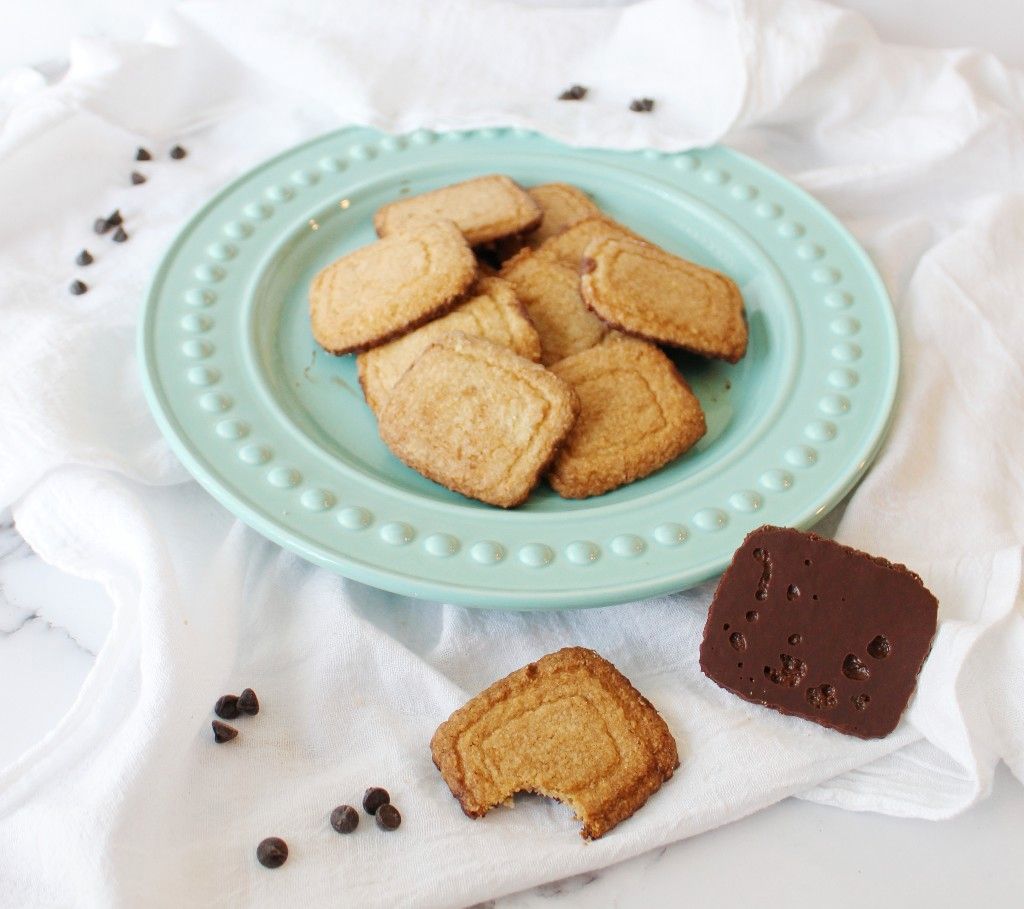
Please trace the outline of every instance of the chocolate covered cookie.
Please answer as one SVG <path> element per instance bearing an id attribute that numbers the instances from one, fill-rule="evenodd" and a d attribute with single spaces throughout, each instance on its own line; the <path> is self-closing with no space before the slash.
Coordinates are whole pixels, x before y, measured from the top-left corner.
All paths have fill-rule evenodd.
<path id="1" fill-rule="evenodd" d="M 905 567 L 812 534 L 767 525 L 749 534 L 736 552 L 717 589 L 707 618 L 699 661 L 706 676 L 743 699 L 861 738 L 881 738 L 894 730 L 909 701 L 936 630 L 938 603 L 919 577 Z"/>

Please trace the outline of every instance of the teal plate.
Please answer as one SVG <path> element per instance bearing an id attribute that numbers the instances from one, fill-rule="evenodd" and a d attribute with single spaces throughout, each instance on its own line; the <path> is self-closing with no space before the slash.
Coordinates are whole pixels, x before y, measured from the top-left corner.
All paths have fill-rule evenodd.
<path id="1" fill-rule="evenodd" d="M 824 208 L 781 176 L 724 147 L 679 154 L 577 150 L 524 130 L 496 129 L 392 136 L 353 127 L 317 139 L 264 163 L 219 193 L 186 226 L 167 253 L 150 286 L 141 327 L 141 356 L 148 399 L 164 434 L 189 470 L 218 500 L 259 532 L 306 558 L 361 581 L 403 594 L 480 607 L 524 609 L 599 606 L 683 589 L 721 572 L 747 531 L 764 523 L 809 527 L 852 488 L 880 446 L 894 401 L 898 372 L 898 332 L 885 288 L 863 250 Z M 543 484 L 521 508 L 508 512 L 460 497 L 404 467 L 383 445 L 360 389 L 353 357 L 329 357 L 311 339 L 306 292 L 314 273 L 343 253 L 372 241 L 372 212 L 395 198 L 490 172 L 505 172 L 524 185 L 567 180 L 590 192 L 602 209 L 664 248 L 730 274 L 743 290 L 751 335 L 747 356 L 735 366 L 679 355 L 676 360 L 706 409 L 708 433 L 692 452 L 640 482 L 590 500 L 564 501 Z"/>

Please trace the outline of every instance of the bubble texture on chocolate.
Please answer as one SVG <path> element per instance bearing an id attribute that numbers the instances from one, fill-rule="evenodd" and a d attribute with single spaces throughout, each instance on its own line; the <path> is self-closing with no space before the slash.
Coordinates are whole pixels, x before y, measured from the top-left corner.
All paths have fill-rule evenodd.
<path id="1" fill-rule="evenodd" d="M 916 574 L 904 567 L 812 534 L 767 525 L 748 534 L 719 583 L 708 615 L 700 656 L 701 669 L 711 680 L 745 700 L 861 738 L 881 738 L 894 730 L 911 697 L 936 630 L 938 603 Z"/>

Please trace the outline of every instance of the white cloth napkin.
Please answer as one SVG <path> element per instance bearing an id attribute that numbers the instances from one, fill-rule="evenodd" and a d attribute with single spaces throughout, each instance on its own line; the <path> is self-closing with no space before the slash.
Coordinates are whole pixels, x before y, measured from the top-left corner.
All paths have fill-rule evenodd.
<path id="1" fill-rule="evenodd" d="M 538 9 L 485 0 L 346 2 L 184 2 L 139 45 L 75 44 L 69 74 L 50 88 L 28 71 L 0 80 L 0 504 L 11 502 L 23 536 L 53 565 L 104 584 L 117 605 L 114 626 L 76 703 L 52 734 L 0 775 L 0 905 L 463 905 L 610 863 L 740 817 L 793 793 L 844 807 L 931 818 L 949 817 L 985 795 L 1000 758 L 1024 777 L 1024 623 L 1020 603 L 1024 500 L 1024 77 L 982 53 L 883 46 L 861 18 L 809 0 L 651 0 L 621 9 Z M 885 741 L 861 742 L 740 702 L 700 675 L 696 654 L 710 589 L 599 610 L 541 614 L 487 613 L 393 597 L 315 568 L 261 540 L 189 481 L 149 418 L 140 390 L 133 338 L 145 282 L 174 233 L 211 192 L 268 154 L 341 123 L 367 123 L 387 130 L 518 123 L 585 146 L 677 148 L 724 141 L 773 165 L 820 197 L 855 232 L 880 267 L 899 312 L 904 362 L 897 416 L 885 451 L 849 502 L 837 536 L 914 567 L 941 600 L 941 627 L 905 723 Z M 431 764 L 427 743 L 438 722 L 488 683 L 531 659 L 569 643 L 593 647 L 617 664 L 660 709 L 680 743 L 683 767 L 640 813 L 600 841 L 583 844 L 566 809 L 534 798 L 475 822 L 464 818 Z M 366 822 L 348 839 L 330 831 L 327 813 L 373 784 L 387 786 L 405 816 L 400 832 L 385 835 Z M 264 703 L 230 746 L 213 745 L 209 725 L 214 698 L 251 684 Z M 90 235 L 92 218 L 117 206 L 124 212 L 132 240 L 120 248 Z M 86 296 L 69 296 L 73 254 L 86 243 L 99 251 Z M 254 845 L 268 834 L 285 837 L 293 854 L 273 873 L 255 864 Z M 125 186 L 136 144 L 161 152 L 143 187 Z M 591 87 L 585 103 L 552 99 L 573 81 Z M 634 96 L 656 98 L 651 115 L 626 110 Z M 166 161 L 166 147 L 180 140 L 191 152 L 182 162 Z"/>

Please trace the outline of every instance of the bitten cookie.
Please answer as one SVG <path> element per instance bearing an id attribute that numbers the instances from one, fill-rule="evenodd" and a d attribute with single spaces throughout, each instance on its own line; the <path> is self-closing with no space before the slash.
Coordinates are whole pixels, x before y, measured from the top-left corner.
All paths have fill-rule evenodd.
<path id="1" fill-rule="evenodd" d="M 431 480 L 463 494 L 500 507 L 514 507 L 526 499 L 571 428 L 580 407 L 572 388 L 542 367 L 493 342 L 456 332 L 445 336 L 422 353 L 391 391 L 378 419 L 381 438 L 399 459 Z"/>
<path id="2" fill-rule="evenodd" d="M 451 221 L 444 221 L 420 226 L 415 230 L 377 241 L 344 256 L 319 272 L 313 280 L 309 294 L 312 334 L 326 351 L 338 355 L 361 350 L 383 343 L 435 317 L 454 304 L 472 283 L 476 270 L 476 261 L 462 234 Z"/>
<path id="3" fill-rule="evenodd" d="M 581 403 L 580 415 L 556 458 L 547 477 L 553 489 L 565 498 L 581 498 L 598 495 L 648 475 L 690 449 L 706 432 L 706 423 L 698 400 L 666 355 L 651 343 L 612 332 L 601 344 L 556 363 L 550 370 L 575 388 Z"/>
<path id="4" fill-rule="evenodd" d="M 611 663 L 589 649 L 573 647 L 550 654 L 498 681 L 453 713 L 436 731 L 431 742 L 432 759 L 467 816 L 477 819 L 518 792 L 533 792 L 566 803 L 582 823 L 581 835 L 587 839 L 599 838 L 643 806 L 679 766 L 677 746 L 667 726 L 655 709 Z"/>
<path id="5" fill-rule="evenodd" d="M 536 202 L 516 183 L 505 175 L 491 175 L 468 180 L 419 195 L 398 200 L 381 207 L 374 216 L 374 225 L 379 236 L 388 236 L 396 232 L 405 231 L 416 225 L 441 219 L 449 219 L 455 222 L 470 245 L 474 246 L 531 230 L 540 224 L 543 214 Z"/>
<path id="6" fill-rule="evenodd" d="M 445 335 L 459 330 L 468 335 L 485 338 L 510 349 L 529 360 L 536 361 L 540 358 L 540 341 L 537 333 L 508 283 L 496 277 L 484 277 L 477 280 L 466 299 L 447 314 L 391 342 L 360 354 L 358 360 L 359 379 L 368 403 L 375 412 L 379 412 L 386 402 L 389 392 L 422 352 Z"/>
<path id="7" fill-rule="evenodd" d="M 735 363 L 745 354 L 747 342 L 747 327 L 743 312 L 743 302 L 738 286 L 727 276 L 668 253 L 654 246 L 633 239 L 608 237 L 594 240 L 586 246 L 581 267 L 581 292 L 588 306 L 612 327 L 660 343 L 682 348 L 701 355 Z"/>
<path id="8" fill-rule="evenodd" d="M 607 332 L 607 326 L 588 309 L 581 295 L 577 270 L 559 262 L 539 251 L 523 250 L 503 265 L 501 276 L 510 283 L 519 299 L 523 304 L 540 337 L 542 363 L 549 365 L 600 342 Z"/>
<path id="9" fill-rule="evenodd" d="M 700 653 L 700 667 L 711 680 L 745 700 L 861 738 L 884 737 L 894 730 L 913 692 L 936 631 L 938 603 L 916 574 L 904 567 L 812 534 L 766 525 L 747 535 L 720 581 L 707 617 Z"/>

